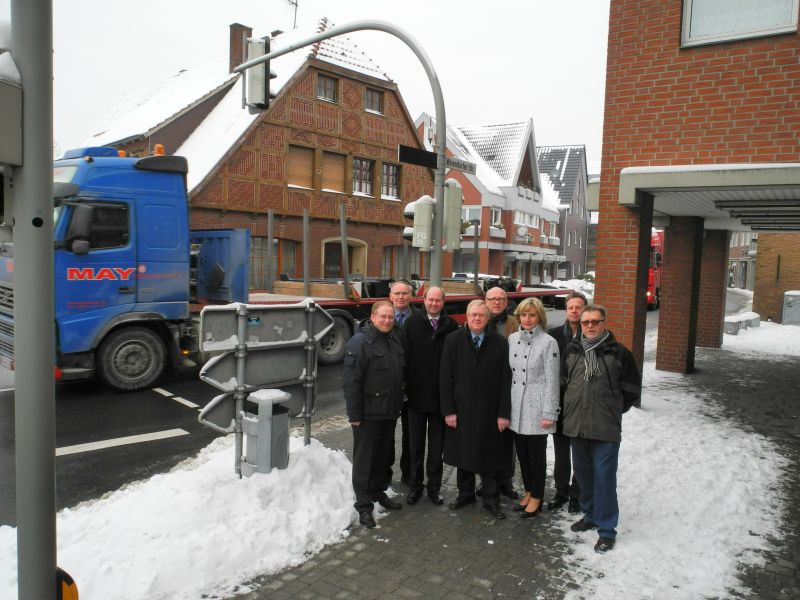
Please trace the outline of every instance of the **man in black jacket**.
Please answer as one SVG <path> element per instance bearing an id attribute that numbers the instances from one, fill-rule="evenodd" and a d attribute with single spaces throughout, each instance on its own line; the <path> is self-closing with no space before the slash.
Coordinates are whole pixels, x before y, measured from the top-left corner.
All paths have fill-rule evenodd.
<path id="1" fill-rule="evenodd" d="M 560 394 L 560 411 L 556 432 L 552 434 L 553 440 L 555 460 L 554 465 L 554 477 L 556 494 L 548 504 L 548 510 L 556 510 L 568 503 L 568 511 L 573 514 L 580 512 L 579 499 L 579 488 L 576 477 L 572 473 L 570 439 L 563 434 L 563 401 L 565 388 L 561 385 Z M 564 324 L 548 330 L 548 334 L 556 340 L 559 348 L 559 356 L 563 357 L 568 343 L 574 339 L 580 339 L 581 334 L 580 315 L 582 310 L 586 304 L 586 298 L 581 293 L 572 291 L 566 298 L 566 319 Z"/>
<path id="2" fill-rule="evenodd" d="M 621 437 L 621 415 L 640 403 L 641 389 L 641 375 L 631 352 L 615 339 L 612 333 L 605 328 L 606 311 L 604 307 L 590 304 L 581 311 L 582 338 L 574 339 L 567 345 L 562 361 L 562 382 L 565 386 L 563 428 L 564 434 L 571 438 L 573 464 L 580 488 L 580 506 L 585 516 L 571 526 L 572 531 L 579 532 L 597 529 L 600 537 L 594 546 L 595 552 L 604 553 L 614 548 L 619 514 L 616 485 L 617 466 Z"/>
<path id="3" fill-rule="evenodd" d="M 352 483 L 356 498 L 355 507 L 359 514 L 359 522 L 367 528 L 374 528 L 376 524 L 372 513 L 375 501 L 388 510 L 400 510 L 401 504 L 389 498 L 386 493 L 390 483 L 387 474 L 390 470 L 394 440 L 394 431 L 403 399 L 404 354 L 401 341 L 394 327 L 394 309 L 388 301 L 378 301 L 373 305 L 370 320 L 349 340 L 344 361 L 343 384 L 348 419 L 352 427 L 354 437 Z"/>
<path id="4" fill-rule="evenodd" d="M 394 308 L 395 327 L 403 329 L 407 320 L 419 310 L 413 307 L 410 301 L 413 295 L 413 287 L 404 280 L 396 280 L 390 286 L 389 300 Z M 400 416 L 401 424 L 401 450 L 400 459 L 401 483 L 410 484 L 410 452 L 409 448 L 410 438 L 408 419 L 408 408 L 407 403 L 403 403 Z M 393 446 L 391 464 L 394 464 L 395 452 Z M 387 476 L 391 479 L 392 473 L 391 466 Z"/>
<path id="5" fill-rule="evenodd" d="M 425 312 L 414 312 L 403 327 L 403 342 L 406 364 L 406 387 L 410 441 L 410 488 L 406 502 L 411 505 L 416 504 L 421 497 L 424 487 L 424 474 L 427 474 L 427 493 L 433 503 L 439 505 L 443 503 L 439 493 L 441 487 L 443 470 L 442 453 L 444 422 L 440 409 L 439 386 L 439 372 L 442 353 L 446 336 L 457 329 L 458 325 L 443 312 L 445 293 L 440 287 L 428 287 L 424 294 Z M 426 436 L 428 448 L 427 462 L 425 458 Z"/>
<path id="6" fill-rule="evenodd" d="M 483 507 L 499 520 L 506 517 L 500 509 L 497 482 L 504 466 L 503 432 L 509 427 L 511 372 L 508 359 L 508 341 L 488 326 L 490 312 L 482 300 L 474 300 L 467 306 L 467 326 L 449 335 L 445 341 L 440 372 L 440 388 L 441 410 L 445 418 L 444 462 L 457 466 L 458 497 L 448 506 L 455 510 L 475 502 L 475 473 L 481 474 Z"/>

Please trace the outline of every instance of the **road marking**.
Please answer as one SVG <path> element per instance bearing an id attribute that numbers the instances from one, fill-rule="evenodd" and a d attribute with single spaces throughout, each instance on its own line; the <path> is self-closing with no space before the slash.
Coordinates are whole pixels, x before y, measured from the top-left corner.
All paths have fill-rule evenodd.
<path id="1" fill-rule="evenodd" d="M 170 429 L 170 430 L 117 438 L 95 442 L 68 446 L 56 449 L 56 456 L 61 456 L 86 452 L 119 446 L 171 438 L 186 435 L 190 433 L 182 429 Z"/>
<path id="2" fill-rule="evenodd" d="M 168 391 L 161 388 L 152 388 L 152 392 L 153 391 L 167 397 L 172 397 L 173 395 L 172 393 Z"/>
<path id="3" fill-rule="evenodd" d="M 171 399 L 184 405 L 191 408 L 195 408 L 195 409 L 199 407 L 199 405 L 192 402 L 181 397 L 175 396 L 174 395 Z"/>

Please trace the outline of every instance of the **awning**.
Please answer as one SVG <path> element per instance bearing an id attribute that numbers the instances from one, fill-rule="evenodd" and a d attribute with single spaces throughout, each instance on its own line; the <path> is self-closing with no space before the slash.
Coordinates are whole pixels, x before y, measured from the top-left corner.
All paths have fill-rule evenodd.
<path id="1" fill-rule="evenodd" d="M 736 231 L 800 231 L 800 163 L 680 165 L 625 168 L 621 170 L 618 202 L 623 205 L 636 206 L 641 200 L 641 193 L 653 195 L 654 226 L 667 225 L 670 216 L 693 216 L 705 218 L 705 229 L 718 229 Z"/>

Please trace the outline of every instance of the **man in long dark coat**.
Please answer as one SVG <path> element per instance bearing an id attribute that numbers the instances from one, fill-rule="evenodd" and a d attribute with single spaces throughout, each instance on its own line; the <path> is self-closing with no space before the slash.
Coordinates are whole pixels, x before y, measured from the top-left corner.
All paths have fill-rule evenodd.
<path id="1" fill-rule="evenodd" d="M 410 490 L 407 496 L 407 503 L 413 505 L 419 501 L 426 486 L 430 501 L 440 506 L 443 502 L 439 494 L 443 476 L 442 448 L 445 425 L 440 409 L 439 384 L 439 372 L 444 343 L 447 336 L 458 329 L 458 325 L 443 311 L 445 294 L 441 287 L 426 288 L 424 299 L 425 311 L 416 311 L 408 320 L 403 330 L 403 342 L 406 364 L 406 387 L 410 441 Z M 423 483 L 427 473 L 427 486 Z M 428 448 L 426 461 L 426 439 Z"/>
<path id="2" fill-rule="evenodd" d="M 458 509 L 475 502 L 475 473 L 480 474 L 483 483 L 482 496 L 484 509 L 500 520 L 506 516 L 500 509 L 497 480 L 504 466 L 504 447 L 502 433 L 508 428 L 510 412 L 510 369 L 508 359 L 508 343 L 504 337 L 487 327 L 490 317 L 489 310 L 483 300 L 474 300 L 467 307 L 467 326 L 446 338 L 440 371 L 440 389 L 441 409 L 445 419 L 444 462 L 457 466 L 458 497 L 449 505 L 451 509 Z"/>

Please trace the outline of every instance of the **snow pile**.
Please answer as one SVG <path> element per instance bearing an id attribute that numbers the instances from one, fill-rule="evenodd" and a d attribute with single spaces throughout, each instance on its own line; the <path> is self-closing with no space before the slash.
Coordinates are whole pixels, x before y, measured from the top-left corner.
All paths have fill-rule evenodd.
<path id="1" fill-rule="evenodd" d="M 762 321 L 757 329 L 740 329 L 737 335 L 724 334 L 722 349 L 733 351 L 739 354 L 755 357 L 762 357 L 770 354 L 773 358 L 783 356 L 788 360 L 796 361 L 800 354 L 800 326 L 794 325 L 782 325 L 767 321 Z"/>
<path id="2" fill-rule="evenodd" d="M 764 565 L 762 551 L 769 547 L 768 537 L 781 538 L 781 516 L 788 499 L 778 490 L 789 461 L 777 453 L 774 443 L 727 420 L 693 386 L 692 376 L 659 372 L 651 361 L 645 364 L 643 410 L 632 410 L 623 417 L 623 440 L 620 452 L 618 482 L 620 521 L 618 542 L 612 554 L 600 555 L 593 553 L 596 532 L 576 534 L 568 529 L 574 518 L 563 517 L 564 537 L 574 542 L 573 553 L 566 557 L 570 570 L 585 577 L 579 590 L 568 594 L 567 598 L 615 599 L 632 597 L 647 598 L 693 599 L 727 597 L 729 589 L 739 589 L 738 570 L 744 565 Z M 754 331 L 746 334 L 775 341 L 776 332 Z M 797 332 L 779 334 L 797 339 Z M 733 337 L 725 336 L 726 347 Z"/>
<path id="3" fill-rule="evenodd" d="M 128 486 L 104 498 L 61 511 L 58 516 L 59 563 L 78 583 L 82 600 L 159 598 L 173 600 L 212 597 L 232 592 L 242 582 L 301 563 L 328 544 L 343 540 L 354 516 L 350 463 L 342 452 L 328 450 L 315 440 L 303 447 L 301 438 L 291 438 L 289 468 L 240 480 L 233 471 L 233 438 L 218 438 L 191 460 L 166 473 Z M 3 526 L 0 530 L 0 597 L 16 598 L 16 529 Z"/>

